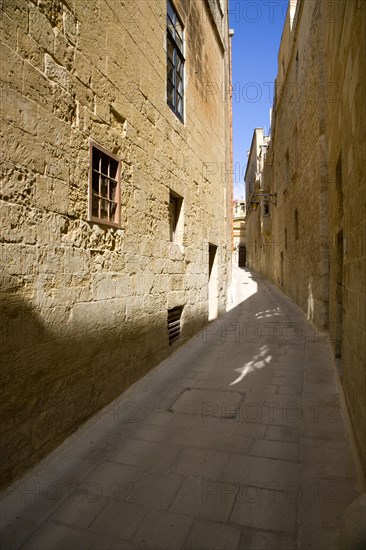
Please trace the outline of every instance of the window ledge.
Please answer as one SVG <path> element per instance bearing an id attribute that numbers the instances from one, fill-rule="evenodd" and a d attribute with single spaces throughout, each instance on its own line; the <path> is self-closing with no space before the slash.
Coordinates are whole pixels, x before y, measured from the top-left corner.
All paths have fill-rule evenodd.
<path id="1" fill-rule="evenodd" d="M 110 228 L 118 230 L 122 229 L 122 226 L 119 224 L 103 220 L 102 220 L 98 218 L 89 217 L 86 221 L 91 224 L 95 224 L 102 227 L 104 229 L 110 229 Z"/>

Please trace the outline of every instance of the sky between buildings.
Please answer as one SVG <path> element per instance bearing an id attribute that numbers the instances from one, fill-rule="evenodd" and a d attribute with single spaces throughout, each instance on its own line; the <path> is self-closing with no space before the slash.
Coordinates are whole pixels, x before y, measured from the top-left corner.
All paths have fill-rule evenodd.
<path id="1" fill-rule="evenodd" d="M 273 101 L 274 81 L 277 74 L 277 56 L 288 4 L 288 0 L 229 0 L 229 10 L 230 26 L 235 32 L 232 42 L 233 108 L 233 144 L 234 166 L 234 198 L 238 199 L 245 198 L 244 177 L 247 160 L 247 152 L 250 148 L 254 127 L 264 127 L 267 134 L 270 126 L 270 111 Z"/>

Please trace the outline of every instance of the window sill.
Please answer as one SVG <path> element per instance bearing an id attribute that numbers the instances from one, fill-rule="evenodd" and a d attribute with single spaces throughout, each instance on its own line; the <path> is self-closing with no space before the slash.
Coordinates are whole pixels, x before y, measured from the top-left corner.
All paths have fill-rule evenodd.
<path id="1" fill-rule="evenodd" d="M 167 104 L 172 112 L 175 116 L 183 125 L 185 124 L 184 117 L 185 116 L 182 116 L 178 113 L 177 112 L 172 105 L 168 102 L 167 103 Z"/>
<path id="2" fill-rule="evenodd" d="M 98 218 L 88 217 L 87 220 L 88 223 L 91 223 L 96 224 L 103 227 L 104 228 L 122 229 L 121 224 L 116 223 L 107 221 L 108 220 L 103 220 Z"/>

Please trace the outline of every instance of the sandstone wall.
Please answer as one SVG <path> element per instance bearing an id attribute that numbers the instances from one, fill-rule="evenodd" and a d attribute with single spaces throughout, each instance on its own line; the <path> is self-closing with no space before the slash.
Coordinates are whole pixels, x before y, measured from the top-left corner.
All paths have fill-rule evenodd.
<path id="1" fill-rule="evenodd" d="M 364 2 L 355 0 L 326 5 L 326 61 L 325 66 L 326 78 L 332 86 L 332 95 L 327 104 L 327 146 L 329 177 L 329 251 L 330 255 L 329 328 L 335 352 L 340 360 L 340 368 L 345 394 L 362 460 L 366 464 L 366 253 L 366 57 L 366 6 Z"/>
<path id="2" fill-rule="evenodd" d="M 1 27 L 2 148 L 4 153 L 1 188 L 1 258 L 2 390 L 1 479 L 5 484 L 39 459 L 88 417 L 97 411 L 172 351 L 168 342 L 167 309 L 183 305 L 181 344 L 199 330 L 208 320 L 208 243 L 218 245 L 218 314 L 224 311 L 229 270 L 224 246 L 230 246 L 230 185 L 221 166 L 229 166 L 229 102 L 220 94 L 207 94 L 208 82 L 213 90 L 228 86 L 229 78 L 227 17 L 206 1 L 182 0 L 175 5 L 185 27 L 186 64 L 185 119 L 182 124 L 166 103 L 166 0 L 141 0 L 2 0 Z M 90 137 L 122 160 L 121 199 L 121 228 L 110 228 L 87 221 Z M 181 245 L 170 242 L 168 210 L 170 189 L 183 197 L 183 237 Z"/>
<path id="3" fill-rule="evenodd" d="M 275 113 L 276 118 L 272 136 L 271 180 L 271 191 L 277 194 L 277 205 L 271 208 L 272 241 L 273 249 L 270 255 L 270 268 L 273 280 L 304 309 L 310 319 L 324 329 L 327 325 L 327 263 L 326 220 L 326 184 L 321 171 L 325 161 L 324 135 L 325 83 L 322 71 L 323 39 L 322 30 L 318 24 L 321 8 L 321 3 L 302 2 L 291 32 L 286 34 L 288 41 L 283 41 L 279 54 L 279 74 L 277 82 L 278 92 Z M 298 230 L 296 226 L 296 216 L 298 221 Z"/>
<path id="4" fill-rule="evenodd" d="M 246 220 L 250 265 L 280 286 L 299 305 L 319 329 L 329 330 L 363 464 L 366 464 L 365 434 L 366 430 L 366 295 L 365 227 L 366 219 L 366 151 L 365 144 L 366 112 L 364 102 L 366 95 L 366 3 L 356 0 L 323 1 L 298 0 L 294 20 L 287 16 L 278 57 L 277 95 L 274 102 L 271 143 L 267 155 L 263 178 L 265 187 L 277 195 L 277 206 L 272 207 L 268 232 L 263 231 L 260 212 L 250 213 Z"/>

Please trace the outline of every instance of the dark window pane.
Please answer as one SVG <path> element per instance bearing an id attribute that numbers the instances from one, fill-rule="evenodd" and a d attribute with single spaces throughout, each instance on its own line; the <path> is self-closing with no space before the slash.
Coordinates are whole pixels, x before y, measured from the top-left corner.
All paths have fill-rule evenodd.
<path id="1" fill-rule="evenodd" d="M 117 182 L 112 180 L 110 182 L 110 190 L 109 199 L 113 201 L 117 200 L 116 199 L 117 183 Z"/>
<path id="2" fill-rule="evenodd" d="M 99 175 L 98 173 L 93 171 L 92 176 L 92 187 L 94 193 L 99 194 Z"/>
<path id="3" fill-rule="evenodd" d="M 167 27 L 169 32 L 171 33 L 172 37 L 174 37 L 174 26 L 170 19 L 169 18 L 168 16 L 167 21 Z"/>
<path id="4" fill-rule="evenodd" d="M 182 78 L 183 74 L 183 68 L 184 66 L 182 61 L 177 55 L 176 68 L 177 66 L 177 71 L 180 75 Z"/>
<path id="5" fill-rule="evenodd" d="M 174 65 L 174 48 L 173 44 L 169 41 L 168 40 L 167 47 L 168 59 L 170 60 L 173 65 Z"/>
<path id="6" fill-rule="evenodd" d="M 115 159 L 110 159 L 110 177 L 114 179 L 115 179 L 117 175 L 118 165 L 118 161 L 114 160 Z"/>
<path id="7" fill-rule="evenodd" d="M 183 103 L 182 98 L 177 95 L 177 111 L 182 117 L 183 113 Z"/>
<path id="8" fill-rule="evenodd" d="M 177 19 L 175 27 L 176 33 L 176 38 L 177 42 L 179 38 L 180 42 L 182 42 L 183 38 L 183 32 L 182 27 L 178 19 Z"/>
<path id="9" fill-rule="evenodd" d="M 183 82 L 180 76 L 178 75 L 177 74 L 176 81 L 176 85 L 178 93 L 182 96 L 183 94 Z"/>
<path id="10" fill-rule="evenodd" d="M 92 202 L 92 216 L 95 217 L 99 217 L 99 211 L 98 207 L 99 205 L 99 201 L 98 197 L 96 197 L 93 193 Z"/>
<path id="11" fill-rule="evenodd" d="M 108 201 L 102 200 L 101 201 L 101 207 L 100 218 L 103 219 L 109 219 L 109 214 Z"/>
<path id="12" fill-rule="evenodd" d="M 174 67 L 168 59 L 168 78 L 173 84 L 174 80 Z"/>
<path id="13" fill-rule="evenodd" d="M 101 172 L 106 175 L 108 175 L 108 171 L 109 159 L 106 154 L 102 154 Z"/>
<path id="14" fill-rule="evenodd" d="M 100 151 L 97 149 L 93 147 L 92 154 L 92 158 L 93 170 L 95 170 L 99 171 L 99 167 Z"/>
<path id="15" fill-rule="evenodd" d="M 117 208 L 117 204 L 115 203 L 110 203 L 110 220 L 113 221 L 118 221 L 116 220 Z"/>
<path id="16" fill-rule="evenodd" d="M 177 35 L 176 36 L 176 42 L 179 49 L 183 54 L 183 42 L 181 38 Z"/>
<path id="17" fill-rule="evenodd" d="M 173 105 L 174 105 L 174 88 L 172 83 L 168 81 L 167 86 L 167 98 L 169 102 Z"/>
<path id="18" fill-rule="evenodd" d="M 167 12 L 168 18 L 170 18 L 173 23 L 175 19 L 175 13 L 173 8 L 169 1 L 168 3 L 167 1 Z"/>
<path id="19" fill-rule="evenodd" d="M 100 193 L 102 197 L 108 197 L 108 179 L 103 177 L 101 179 L 101 193 Z"/>

